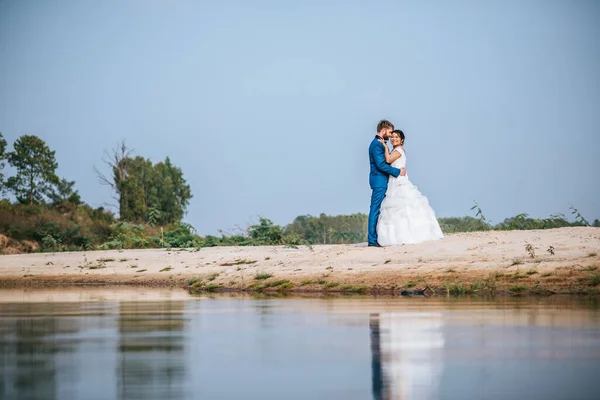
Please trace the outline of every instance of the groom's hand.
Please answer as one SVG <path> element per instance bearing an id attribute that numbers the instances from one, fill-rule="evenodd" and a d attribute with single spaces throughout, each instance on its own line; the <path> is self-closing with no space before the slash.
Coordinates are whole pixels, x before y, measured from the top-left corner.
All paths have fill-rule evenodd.
<path id="1" fill-rule="evenodd" d="M 401 171 L 400 176 L 406 176 L 406 170 L 405 168 L 401 168 Z"/>

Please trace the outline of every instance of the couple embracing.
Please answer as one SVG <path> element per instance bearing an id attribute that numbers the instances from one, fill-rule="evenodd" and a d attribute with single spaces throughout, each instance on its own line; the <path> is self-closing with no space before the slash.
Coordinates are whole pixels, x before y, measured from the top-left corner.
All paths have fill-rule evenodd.
<path id="1" fill-rule="evenodd" d="M 406 154 L 404 148 L 405 134 L 400 130 L 394 130 L 393 124 L 385 119 L 377 124 L 377 134 L 369 146 L 370 173 L 369 182 L 372 190 L 371 201 L 368 223 L 368 245 L 377 247 L 400 244 L 411 244 L 444 238 L 433 210 L 430 206 L 427 198 L 419 192 L 416 186 L 411 183 L 406 173 Z M 386 142 L 388 139 L 393 149 L 391 153 Z"/>

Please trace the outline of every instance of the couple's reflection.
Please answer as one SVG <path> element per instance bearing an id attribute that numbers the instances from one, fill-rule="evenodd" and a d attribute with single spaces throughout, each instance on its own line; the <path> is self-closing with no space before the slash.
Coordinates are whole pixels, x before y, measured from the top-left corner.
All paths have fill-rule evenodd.
<path id="1" fill-rule="evenodd" d="M 372 383 L 373 397 L 377 400 L 400 399 L 428 399 L 437 398 L 437 391 L 443 368 L 443 350 L 444 344 L 442 314 L 438 313 L 383 313 L 370 315 L 370 338 L 372 358 Z"/>

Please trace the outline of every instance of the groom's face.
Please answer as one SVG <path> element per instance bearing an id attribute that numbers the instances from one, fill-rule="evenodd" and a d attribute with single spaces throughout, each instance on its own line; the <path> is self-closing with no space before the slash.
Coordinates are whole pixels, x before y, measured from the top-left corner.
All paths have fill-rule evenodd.
<path id="1" fill-rule="evenodd" d="M 382 139 L 388 140 L 390 137 L 393 130 L 393 128 L 384 128 L 382 131 L 381 136 L 384 138 Z"/>

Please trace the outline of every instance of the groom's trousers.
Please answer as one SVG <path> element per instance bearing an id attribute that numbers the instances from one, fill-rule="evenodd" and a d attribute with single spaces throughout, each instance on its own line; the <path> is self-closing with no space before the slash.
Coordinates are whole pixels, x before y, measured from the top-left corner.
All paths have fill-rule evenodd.
<path id="1" fill-rule="evenodd" d="M 368 225 L 368 244 L 373 245 L 378 244 L 377 232 L 376 228 L 378 219 L 380 212 L 381 205 L 385 196 L 387 189 L 386 187 L 379 187 L 377 188 L 373 188 L 372 191 L 371 201 L 369 214 Z"/>

